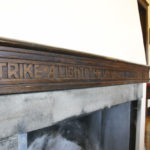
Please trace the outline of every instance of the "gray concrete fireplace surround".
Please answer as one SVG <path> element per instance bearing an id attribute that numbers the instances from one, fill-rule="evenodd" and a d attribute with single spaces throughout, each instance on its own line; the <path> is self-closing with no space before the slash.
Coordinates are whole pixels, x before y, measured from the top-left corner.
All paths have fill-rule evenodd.
<path id="1" fill-rule="evenodd" d="M 21 134 L 51 126 L 65 119 L 86 114 L 105 108 L 135 100 L 142 100 L 142 90 L 143 84 L 129 84 L 125 85 L 121 85 L 104 87 L 90 88 L 59 91 L 42 92 L 23 94 L 6 95 L 0 96 L 0 140 L 1 138 L 0 145 L 0 150 L 25 150 L 21 148 L 21 144 L 24 144 L 25 140 L 20 140 L 21 136 L 19 135 Z"/>

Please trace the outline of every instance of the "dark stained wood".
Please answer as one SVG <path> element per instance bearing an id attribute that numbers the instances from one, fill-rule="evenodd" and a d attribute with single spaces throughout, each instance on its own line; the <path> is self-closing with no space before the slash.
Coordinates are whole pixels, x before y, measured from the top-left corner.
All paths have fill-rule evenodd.
<path id="1" fill-rule="evenodd" d="M 148 82 L 149 75 L 148 74 L 149 70 L 149 66 L 140 65 L 123 61 L 85 53 L 77 52 L 59 48 L 46 46 L 30 43 L 16 41 L 4 39 L 0 39 L 0 94 L 24 93 L 25 92 L 34 92 L 54 90 L 60 90 L 78 88 L 82 88 L 104 86 L 117 85 L 122 84 L 141 83 Z"/>
<path id="2" fill-rule="evenodd" d="M 147 36 L 146 33 L 147 35 L 147 11 L 139 2 L 139 6 L 138 4 L 139 8 L 140 18 L 142 30 L 144 43 L 145 48 L 146 50 L 147 38 L 146 40 Z"/>
<path id="3" fill-rule="evenodd" d="M 140 18 L 141 26 L 142 29 L 143 39 L 145 50 L 147 65 L 148 63 L 148 7 L 149 5 L 147 1 L 145 0 L 138 0 L 138 5 Z"/>
<path id="4" fill-rule="evenodd" d="M 146 9 L 148 9 L 149 3 L 148 4 L 147 0 L 138 0 L 139 3 Z"/>
<path id="5" fill-rule="evenodd" d="M 147 87 L 147 99 L 150 99 L 150 85 L 148 86 Z"/>

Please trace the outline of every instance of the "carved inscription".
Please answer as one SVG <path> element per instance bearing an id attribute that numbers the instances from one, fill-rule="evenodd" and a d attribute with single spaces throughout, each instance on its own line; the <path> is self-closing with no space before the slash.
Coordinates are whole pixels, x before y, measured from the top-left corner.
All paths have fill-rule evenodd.
<path id="1" fill-rule="evenodd" d="M 98 80 L 96 79 L 103 80 L 113 80 L 118 79 L 122 80 L 129 79 L 145 79 L 147 78 L 146 73 L 142 72 L 129 71 L 122 70 L 124 71 L 118 70 L 120 71 L 113 69 L 112 70 L 105 68 L 102 69 L 99 67 L 92 66 L 76 65 L 54 63 L 47 65 L 40 64 L 16 63 L 2 62 L 4 63 L 0 63 L 0 79 L 26 79 L 24 80 L 31 79 L 37 79 L 35 80 L 42 79 L 55 80 L 59 79 L 84 80 Z"/>
<path id="2" fill-rule="evenodd" d="M 145 83 L 149 81 L 149 66 L 141 65 L 136 64 L 114 59 L 99 56 L 77 52 L 70 51 L 68 50 L 55 47 L 44 46 L 31 43 L 27 43 L 10 40 L 2 39 L 0 41 L 0 94 L 24 93 L 25 92 L 37 92 L 55 90 L 62 90 L 78 88 L 96 87 L 103 86 L 120 85 L 124 84 Z"/>

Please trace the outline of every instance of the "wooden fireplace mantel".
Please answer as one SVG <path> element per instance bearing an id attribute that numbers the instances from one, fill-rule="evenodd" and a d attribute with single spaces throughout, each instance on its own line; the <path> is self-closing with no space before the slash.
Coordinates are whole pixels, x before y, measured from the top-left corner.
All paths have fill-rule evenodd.
<path id="1" fill-rule="evenodd" d="M 0 38 L 0 94 L 24 93 L 25 92 L 34 92 L 54 90 L 58 90 L 78 88 L 82 88 L 104 86 L 117 85 L 121 84 L 140 83 L 148 82 L 149 78 L 149 67 L 144 65 L 140 65 L 123 61 L 85 53 L 77 52 L 59 48 L 40 45 L 36 44 L 4 39 Z"/>

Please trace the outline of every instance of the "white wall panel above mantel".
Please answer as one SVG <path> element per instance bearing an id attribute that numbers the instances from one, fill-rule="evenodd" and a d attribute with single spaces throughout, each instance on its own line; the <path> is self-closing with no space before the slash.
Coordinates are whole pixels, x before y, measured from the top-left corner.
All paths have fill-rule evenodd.
<path id="1" fill-rule="evenodd" d="M 0 8 L 0 16 L 1 20 L 0 29 L 0 36 L 3 37 L 10 38 L 43 44 L 59 47 L 67 48 L 96 54 L 101 55 L 112 57 L 136 63 L 145 64 L 145 56 L 139 17 L 137 4 L 137 0 L 70 0 L 12 0 L 1 1 Z"/>

